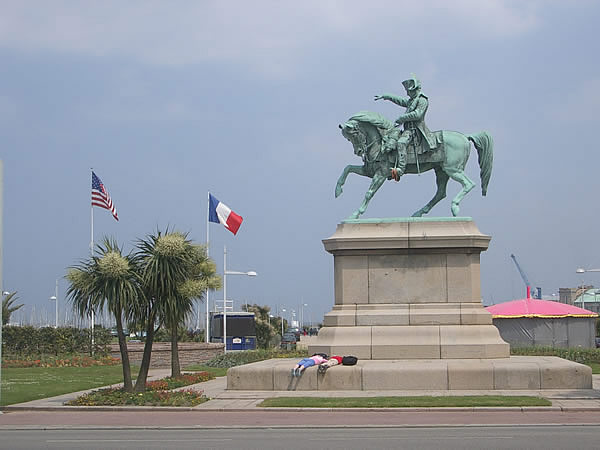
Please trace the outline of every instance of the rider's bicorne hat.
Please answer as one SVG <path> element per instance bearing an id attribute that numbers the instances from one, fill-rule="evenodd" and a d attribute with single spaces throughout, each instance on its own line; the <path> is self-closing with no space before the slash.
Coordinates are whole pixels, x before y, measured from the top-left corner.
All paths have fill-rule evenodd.
<path id="1" fill-rule="evenodd" d="M 421 86 L 420 81 L 413 75 L 411 78 L 406 80 L 402 82 L 402 84 L 408 92 L 409 91 L 416 90 L 420 88 Z"/>

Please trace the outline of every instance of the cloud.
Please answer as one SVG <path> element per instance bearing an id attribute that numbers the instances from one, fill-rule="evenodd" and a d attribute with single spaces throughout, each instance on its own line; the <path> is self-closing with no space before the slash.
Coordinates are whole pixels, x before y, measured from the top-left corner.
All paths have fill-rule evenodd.
<path id="1" fill-rule="evenodd" d="M 419 36 L 427 39 L 428 31 L 437 28 L 445 29 L 450 39 L 464 33 L 471 38 L 498 38 L 523 34 L 535 28 L 539 22 L 536 1 L 525 4 L 500 1 L 463 0 L 452 2 L 431 0 L 423 2 L 380 1 L 370 4 L 366 2 L 310 1 L 295 3 L 268 1 L 241 2 L 197 1 L 114 1 L 92 2 L 68 1 L 39 2 L 25 1 L 4 3 L 0 20 L 0 46 L 21 51 L 48 51 L 80 54 L 95 57 L 118 56 L 153 65 L 180 66 L 210 62 L 240 65 L 256 73 L 283 76 L 301 65 L 302 56 L 340 39 L 362 41 L 402 46 L 399 36 Z"/>

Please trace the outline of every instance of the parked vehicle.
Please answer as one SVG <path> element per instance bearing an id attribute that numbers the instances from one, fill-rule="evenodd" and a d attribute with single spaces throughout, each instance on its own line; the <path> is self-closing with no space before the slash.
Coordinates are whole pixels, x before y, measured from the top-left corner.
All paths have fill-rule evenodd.
<path id="1" fill-rule="evenodd" d="M 595 346 L 596 348 L 600 348 L 600 337 L 596 337 L 595 340 Z"/>
<path id="2" fill-rule="evenodd" d="M 297 327 L 289 327 L 286 331 L 286 333 L 293 333 L 295 336 L 297 342 L 300 338 L 300 335 L 303 334 L 301 329 Z"/>
<path id="3" fill-rule="evenodd" d="M 281 347 L 285 349 L 290 349 L 295 348 L 296 344 L 298 340 L 294 332 L 285 332 L 282 337 L 281 343 Z"/>

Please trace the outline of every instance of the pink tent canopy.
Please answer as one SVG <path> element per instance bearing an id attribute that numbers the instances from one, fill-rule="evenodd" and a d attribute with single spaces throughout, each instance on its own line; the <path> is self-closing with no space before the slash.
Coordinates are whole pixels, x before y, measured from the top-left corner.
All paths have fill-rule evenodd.
<path id="1" fill-rule="evenodd" d="M 581 308 L 559 302 L 533 299 L 529 299 L 515 300 L 487 307 L 487 311 L 491 313 L 494 318 L 519 318 L 523 317 L 532 318 L 552 318 L 575 317 L 598 317 L 598 314 Z"/>

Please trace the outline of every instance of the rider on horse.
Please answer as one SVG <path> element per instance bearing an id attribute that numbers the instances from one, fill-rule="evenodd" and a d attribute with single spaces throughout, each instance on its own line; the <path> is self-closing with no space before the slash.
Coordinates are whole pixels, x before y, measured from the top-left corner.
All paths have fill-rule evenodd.
<path id="1" fill-rule="evenodd" d="M 397 181 L 405 172 L 407 156 L 407 149 L 409 145 L 413 145 L 415 152 L 419 154 L 425 151 L 435 149 L 437 145 L 436 139 L 433 133 L 429 130 L 424 121 L 425 115 L 428 108 L 428 99 L 426 95 L 421 92 L 421 88 L 420 81 L 413 76 L 412 78 L 404 81 L 402 83 L 409 97 L 408 98 L 387 94 L 374 96 L 376 101 L 382 99 L 391 101 L 400 106 L 406 107 L 405 113 L 399 116 L 395 122 L 397 126 L 404 124 L 404 131 L 400 132 L 393 132 L 388 135 L 388 141 L 385 147 L 386 152 L 397 148 L 398 156 L 396 165 L 392 170 L 392 177 Z M 424 138 L 428 146 L 423 151 L 422 140 Z"/>

